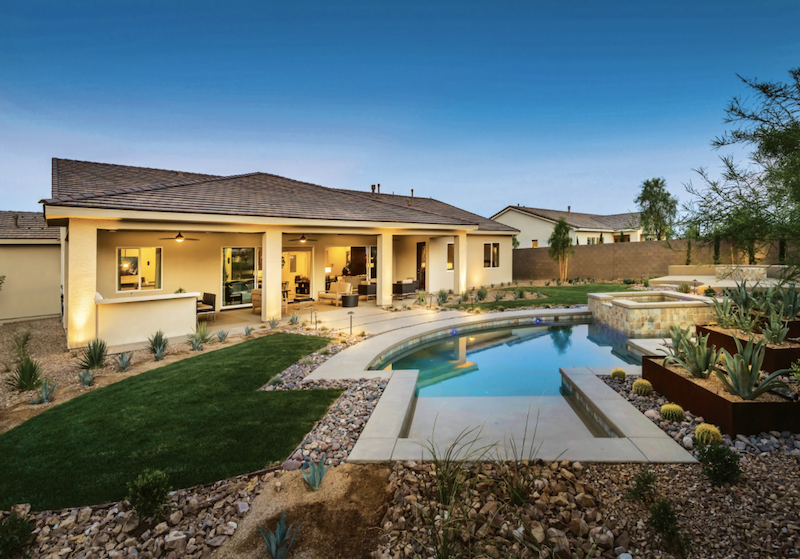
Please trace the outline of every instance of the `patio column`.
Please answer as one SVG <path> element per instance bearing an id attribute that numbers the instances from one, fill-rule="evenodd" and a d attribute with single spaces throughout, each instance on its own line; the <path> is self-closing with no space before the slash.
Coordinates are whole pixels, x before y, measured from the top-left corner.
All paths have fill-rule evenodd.
<path id="1" fill-rule="evenodd" d="M 274 229 L 263 232 L 262 239 L 262 300 L 261 319 L 263 323 L 272 318 L 281 318 L 282 314 L 282 268 L 281 264 L 282 250 L 282 234 L 280 230 Z"/>
<path id="2" fill-rule="evenodd" d="M 393 234 L 389 233 L 377 234 L 377 272 L 376 305 L 385 307 L 392 305 L 393 254 Z"/>
<path id="3" fill-rule="evenodd" d="M 68 314 L 67 319 L 67 339 L 69 348 L 77 348 L 85 345 L 96 337 L 96 307 L 95 296 L 97 289 L 97 226 L 90 220 L 70 219 L 68 231 L 67 296 L 66 306 Z"/>
<path id="4" fill-rule="evenodd" d="M 465 292 L 467 288 L 467 238 L 466 231 L 459 231 L 454 237 L 454 291 L 457 296 Z"/>

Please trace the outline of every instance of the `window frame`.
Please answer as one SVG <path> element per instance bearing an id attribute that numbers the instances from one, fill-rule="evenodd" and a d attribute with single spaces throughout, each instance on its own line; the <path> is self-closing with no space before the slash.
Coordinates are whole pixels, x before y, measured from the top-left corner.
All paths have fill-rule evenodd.
<path id="1" fill-rule="evenodd" d="M 454 272 L 455 262 L 455 256 L 454 243 L 452 242 L 448 242 L 446 250 L 446 272 Z M 452 255 L 451 253 L 451 246 L 452 247 Z M 453 259 L 451 261 L 451 254 Z"/>
<path id="2" fill-rule="evenodd" d="M 115 249 L 115 290 L 116 294 L 150 292 L 155 291 L 162 291 L 164 288 L 164 250 L 163 246 L 117 246 Z M 137 258 L 139 262 L 138 273 L 138 287 L 135 289 L 130 289 L 120 290 L 120 250 L 137 250 L 138 254 Z M 141 252 L 143 248 L 157 250 L 156 255 L 160 254 L 160 276 L 157 283 L 161 286 L 160 287 L 149 289 L 142 289 L 141 261 L 142 257 Z"/>
<path id="3" fill-rule="evenodd" d="M 484 243 L 483 260 L 483 269 L 490 269 L 499 268 L 500 266 L 499 262 L 500 258 L 500 242 L 491 242 L 487 243 Z M 486 265 L 486 246 L 490 247 L 489 252 L 489 266 Z M 496 259 L 494 248 L 496 245 Z"/>

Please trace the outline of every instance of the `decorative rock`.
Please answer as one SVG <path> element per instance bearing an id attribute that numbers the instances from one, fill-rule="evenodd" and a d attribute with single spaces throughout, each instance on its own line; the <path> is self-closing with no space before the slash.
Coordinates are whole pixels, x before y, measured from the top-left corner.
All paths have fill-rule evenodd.
<path id="1" fill-rule="evenodd" d="M 294 460 L 290 459 L 285 461 L 282 465 L 282 469 L 289 471 L 300 469 L 302 465 L 302 461 Z"/>
<path id="2" fill-rule="evenodd" d="M 241 501 L 236 503 L 237 511 L 240 515 L 245 513 L 250 510 L 250 505 L 246 502 Z"/>
<path id="3" fill-rule="evenodd" d="M 683 446 L 688 450 L 690 450 L 690 451 L 694 449 L 693 441 L 692 437 L 687 435 L 683 437 L 682 442 Z"/>
<path id="4" fill-rule="evenodd" d="M 180 523 L 181 519 L 183 518 L 183 514 L 182 511 L 178 510 L 169 515 L 169 524 L 173 526 L 174 526 Z"/>

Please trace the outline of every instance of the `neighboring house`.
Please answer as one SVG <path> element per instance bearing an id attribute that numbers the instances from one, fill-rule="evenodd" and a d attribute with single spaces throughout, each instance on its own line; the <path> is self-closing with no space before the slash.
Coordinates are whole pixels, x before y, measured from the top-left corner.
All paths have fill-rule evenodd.
<path id="1" fill-rule="evenodd" d="M 48 226 L 41 212 L 0 211 L 0 276 L 6 276 L 0 292 L 0 323 L 14 321 L 40 318 L 61 315 L 61 228 Z"/>
<path id="2" fill-rule="evenodd" d="M 636 242 L 645 240 L 640 223 L 638 212 L 604 215 L 571 212 L 571 207 L 564 211 L 517 206 L 508 206 L 490 218 L 495 221 L 519 230 L 517 237 L 519 248 L 549 247 L 548 240 L 557 221 L 563 217 L 571 227 L 571 235 L 575 244 L 599 244 L 602 235 L 602 243 L 623 242 Z"/>
<path id="3" fill-rule="evenodd" d="M 70 347 L 78 347 L 99 336 L 112 345 L 142 342 L 160 328 L 169 336 L 184 335 L 195 327 L 196 293 L 216 294 L 216 311 L 253 306 L 253 289 L 261 287 L 261 320 L 280 317 L 285 299 L 315 298 L 338 275 L 373 280 L 376 303 L 383 307 L 392 304 L 394 282 L 415 280 L 426 293 L 448 288 L 459 294 L 469 287 L 512 280 L 512 237 L 518 230 L 432 199 L 361 191 L 329 188 L 264 173 L 227 176 L 214 176 L 118 165 L 53 159 L 52 197 L 42 201 L 48 225 L 64 228 L 63 257 L 65 305 L 64 322 Z"/>

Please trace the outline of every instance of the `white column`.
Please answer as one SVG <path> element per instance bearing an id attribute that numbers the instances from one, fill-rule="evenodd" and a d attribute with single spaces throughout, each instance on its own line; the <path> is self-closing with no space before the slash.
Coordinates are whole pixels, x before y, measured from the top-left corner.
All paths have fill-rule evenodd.
<path id="1" fill-rule="evenodd" d="M 465 292 L 467 288 L 467 238 L 466 231 L 460 231 L 454 237 L 454 291 L 457 296 Z"/>
<path id="2" fill-rule="evenodd" d="M 262 283 L 262 302 L 261 319 L 265 322 L 271 318 L 281 318 L 282 312 L 282 292 L 281 288 L 282 276 L 281 258 L 282 254 L 282 232 L 277 229 L 271 229 L 262 234 L 262 266 L 263 270 Z"/>
<path id="3" fill-rule="evenodd" d="M 379 306 L 392 306 L 392 301 L 393 260 L 393 234 L 389 233 L 377 234 L 377 275 L 376 304 Z"/>
<path id="4" fill-rule="evenodd" d="M 68 348 L 74 348 L 83 346 L 96 337 L 96 309 L 95 296 L 97 288 L 97 227 L 91 220 L 70 219 L 68 231 L 69 239 L 67 285 L 68 285 L 66 307 L 68 309 L 67 326 Z"/>

